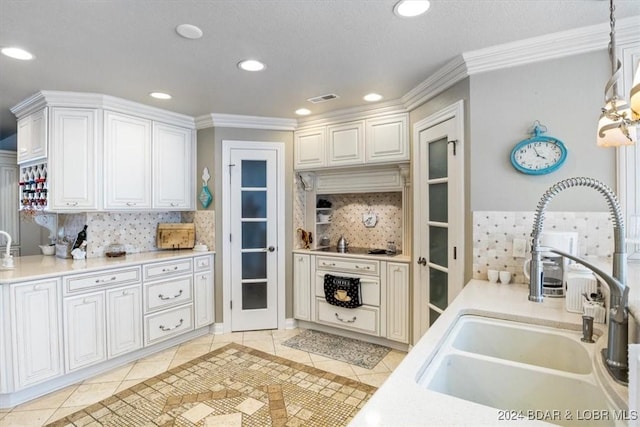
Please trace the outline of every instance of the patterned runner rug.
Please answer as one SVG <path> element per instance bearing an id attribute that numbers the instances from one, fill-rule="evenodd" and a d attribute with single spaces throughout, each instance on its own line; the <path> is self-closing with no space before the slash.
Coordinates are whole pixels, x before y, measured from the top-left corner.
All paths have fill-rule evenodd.
<path id="1" fill-rule="evenodd" d="M 368 369 L 374 368 L 388 353 L 391 349 L 387 347 L 358 340 L 334 335 L 319 331 L 309 330 L 308 329 L 282 343 L 286 346 L 324 356 Z"/>
<path id="2" fill-rule="evenodd" d="M 200 426 L 204 427 L 213 426 L 343 426 L 347 424 L 375 391 L 375 387 L 237 344 L 232 343 L 150 379 L 53 423 L 47 426 Z"/>

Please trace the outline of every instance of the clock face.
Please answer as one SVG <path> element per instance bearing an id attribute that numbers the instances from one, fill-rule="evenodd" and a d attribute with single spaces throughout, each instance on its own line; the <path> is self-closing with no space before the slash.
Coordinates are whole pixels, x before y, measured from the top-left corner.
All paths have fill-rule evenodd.
<path id="1" fill-rule="evenodd" d="M 523 141 L 516 145 L 512 151 L 511 156 L 511 160 L 514 167 L 521 172 L 528 174 L 538 175 L 550 173 L 560 167 L 565 160 L 567 151 L 562 142 L 553 138 L 531 138 L 533 139 Z"/>

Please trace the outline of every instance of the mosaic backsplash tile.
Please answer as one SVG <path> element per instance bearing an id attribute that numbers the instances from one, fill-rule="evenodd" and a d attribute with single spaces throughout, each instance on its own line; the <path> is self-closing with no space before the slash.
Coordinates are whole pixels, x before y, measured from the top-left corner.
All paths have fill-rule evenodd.
<path id="1" fill-rule="evenodd" d="M 534 216 L 535 212 L 511 212 L 477 211 L 473 213 L 473 278 L 487 280 L 487 269 L 505 270 L 512 273 L 512 283 L 526 283 L 523 273 L 523 264 L 526 259 L 513 257 L 513 238 L 527 238 L 527 257 L 529 252 L 531 234 Z M 602 257 L 610 257 L 613 250 L 613 226 L 608 212 L 546 212 L 544 231 L 570 231 L 578 233 L 578 256 L 583 257 L 595 256 Z"/>
<path id="2" fill-rule="evenodd" d="M 215 250 L 215 211 L 211 210 L 200 210 L 193 212 L 182 212 L 182 220 L 179 222 L 186 223 L 195 223 L 196 234 L 195 238 L 196 244 L 204 244 L 211 250 Z"/>
<path id="3" fill-rule="evenodd" d="M 330 201 L 332 205 L 330 224 L 318 225 L 315 238 L 318 243 L 323 236 L 329 237 L 331 245 L 335 245 L 342 234 L 351 246 L 358 247 L 387 248 L 387 241 L 394 241 L 397 247 L 402 248 L 402 193 L 398 192 L 391 193 L 366 193 L 322 195 L 317 198 Z M 363 214 L 371 212 L 377 215 L 377 222 L 374 227 L 366 227 L 363 223 Z"/>
<path id="4" fill-rule="evenodd" d="M 297 230 L 300 228 L 305 229 L 305 224 L 306 192 L 305 192 L 301 181 L 296 173 L 294 177 L 293 211 L 293 226 L 294 236 L 298 236 Z M 294 240 L 294 249 L 299 249 L 303 247 L 300 239 L 296 237 Z"/>

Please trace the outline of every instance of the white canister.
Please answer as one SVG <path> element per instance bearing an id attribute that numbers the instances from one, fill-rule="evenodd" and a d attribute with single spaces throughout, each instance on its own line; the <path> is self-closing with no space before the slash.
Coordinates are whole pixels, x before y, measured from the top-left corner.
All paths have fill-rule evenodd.
<path id="1" fill-rule="evenodd" d="M 583 303 L 585 299 L 583 295 L 584 292 L 588 296 L 592 293 L 597 292 L 597 280 L 594 274 L 587 268 L 579 264 L 570 264 L 568 267 L 568 271 L 565 277 L 566 291 L 565 307 L 568 312 L 583 313 Z"/>

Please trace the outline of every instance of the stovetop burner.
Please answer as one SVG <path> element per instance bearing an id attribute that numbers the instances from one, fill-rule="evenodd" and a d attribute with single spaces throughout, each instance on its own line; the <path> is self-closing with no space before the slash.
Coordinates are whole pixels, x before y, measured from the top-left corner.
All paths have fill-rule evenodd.
<path id="1" fill-rule="evenodd" d="M 393 254 L 387 254 L 386 250 L 377 248 L 355 247 L 349 247 L 345 250 L 341 250 L 334 246 L 330 247 L 326 247 L 315 249 L 313 251 L 324 252 L 337 253 L 356 254 L 360 255 L 364 254 L 371 255 L 398 255 L 402 252 L 399 251 Z"/>

